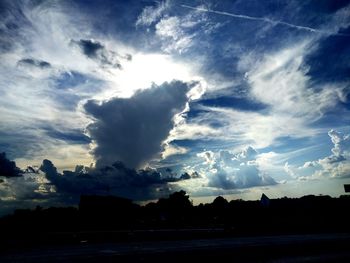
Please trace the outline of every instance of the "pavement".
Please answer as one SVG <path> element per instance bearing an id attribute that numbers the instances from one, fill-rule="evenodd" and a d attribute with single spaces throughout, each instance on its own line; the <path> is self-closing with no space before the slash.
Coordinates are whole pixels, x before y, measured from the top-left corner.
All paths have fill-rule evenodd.
<path id="1" fill-rule="evenodd" d="M 38 247 L 17 250 L 14 248 L 0 254 L 0 263 L 15 262 L 85 262 L 154 262 L 207 261 L 231 259 L 235 262 L 342 262 L 350 262 L 350 234 L 320 234 L 316 235 L 294 235 L 272 236 L 220 238 L 187 240 L 128 242 L 122 243 L 90 243 L 82 239 L 80 244 L 62 245 L 42 245 Z"/>

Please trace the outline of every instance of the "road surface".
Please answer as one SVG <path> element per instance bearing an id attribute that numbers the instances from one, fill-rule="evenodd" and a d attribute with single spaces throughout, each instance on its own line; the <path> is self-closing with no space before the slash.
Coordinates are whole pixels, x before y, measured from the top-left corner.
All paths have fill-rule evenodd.
<path id="1" fill-rule="evenodd" d="M 151 241 L 122 243 L 92 244 L 83 241 L 79 244 L 73 245 L 51 246 L 43 246 L 36 248 L 8 251 L 0 254 L 0 262 L 4 263 L 11 262 L 100 262 L 167 262 L 193 261 L 224 260 L 228 258 L 233 262 L 341 262 L 350 262 L 350 234 L 323 234 L 319 235 L 294 235 L 274 236 L 252 237 L 243 237 L 208 239 L 165 241 Z"/>

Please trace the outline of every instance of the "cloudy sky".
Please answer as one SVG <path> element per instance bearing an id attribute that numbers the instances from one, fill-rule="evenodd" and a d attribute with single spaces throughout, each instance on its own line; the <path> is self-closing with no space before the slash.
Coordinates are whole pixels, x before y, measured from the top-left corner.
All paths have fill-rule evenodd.
<path id="1" fill-rule="evenodd" d="M 0 152 L 5 152 L 0 157 L 0 200 L 3 210 L 39 204 L 71 204 L 81 193 L 116 194 L 139 200 L 151 200 L 175 190 L 184 189 L 199 203 L 219 194 L 229 198 L 257 199 L 264 192 L 273 197 L 325 194 L 336 196 L 343 194 L 342 184 L 350 182 L 350 6 L 348 1 L 313 0 L 301 1 L 280 0 L 192 1 L 183 0 L 155 1 L 140 0 L 130 1 L 10 1 L 2 0 L 0 6 Z"/>

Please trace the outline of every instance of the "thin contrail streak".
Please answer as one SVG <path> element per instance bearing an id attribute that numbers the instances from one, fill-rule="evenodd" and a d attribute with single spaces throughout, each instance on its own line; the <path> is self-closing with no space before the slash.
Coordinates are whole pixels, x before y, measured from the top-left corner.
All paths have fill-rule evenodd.
<path id="1" fill-rule="evenodd" d="M 305 30 L 311 32 L 330 35 L 334 35 L 333 34 L 341 36 L 350 36 L 350 35 L 346 34 L 329 32 L 309 27 L 296 25 L 281 21 L 276 20 L 272 20 L 268 18 L 258 17 L 254 17 L 250 16 L 231 13 L 220 11 L 213 10 L 204 8 L 188 6 L 189 5 L 181 5 L 181 7 L 204 12 L 212 13 L 220 15 L 228 16 L 236 18 L 258 21 L 260 21 L 276 25 L 276 24 L 283 25 L 288 27 L 297 29 L 301 30 Z"/>

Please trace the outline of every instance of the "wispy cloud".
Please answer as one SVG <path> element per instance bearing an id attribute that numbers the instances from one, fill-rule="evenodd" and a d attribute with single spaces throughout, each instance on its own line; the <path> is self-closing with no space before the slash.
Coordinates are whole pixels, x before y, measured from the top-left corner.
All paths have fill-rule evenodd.
<path id="1" fill-rule="evenodd" d="M 145 26 L 149 26 L 153 23 L 157 21 L 169 7 L 169 1 L 164 1 L 160 2 L 157 2 L 157 5 L 155 6 L 146 6 L 141 13 L 138 18 L 135 25 L 138 26 L 142 25 Z"/>
<path id="2" fill-rule="evenodd" d="M 257 17 L 238 14 L 222 11 L 213 10 L 208 8 L 199 7 L 195 7 L 187 5 L 181 5 L 181 7 L 198 11 L 203 12 L 211 13 L 219 15 L 227 16 L 240 19 L 244 19 L 248 20 L 264 22 L 269 24 L 276 25 L 280 25 L 300 30 L 308 31 L 314 33 L 329 35 L 333 35 L 334 34 L 336 35 L 350 37 L 350 35 L 348 34 L 338 33 L 330 31 L 318 29 L 316 28 L 298 25 L 293 24 L 282 21 L 270 19 L 265 17 Z"/>

